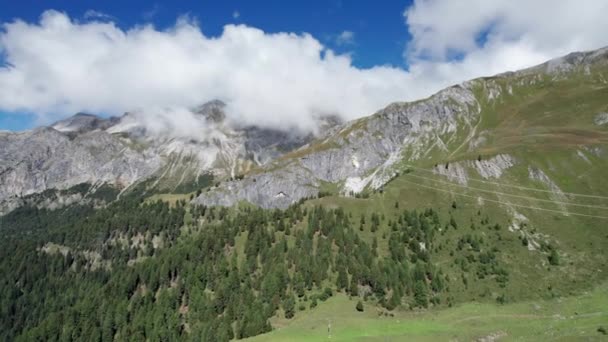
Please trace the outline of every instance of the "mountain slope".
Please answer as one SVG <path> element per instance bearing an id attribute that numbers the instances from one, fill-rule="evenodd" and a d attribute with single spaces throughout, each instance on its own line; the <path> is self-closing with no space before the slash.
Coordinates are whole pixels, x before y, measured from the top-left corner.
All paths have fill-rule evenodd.
<path id="1" fill-rule="evenodd" d="M 51 188 L 66 189 L 81 183 L 108 183 L 126 187 L 139 179 L 151 175 L 161 166 L 161 160 L 159 156 L 142 153 L 130 147 L 119 137 L 99 131 L 86 132 L 73 137 L 51 128 L 40 128 L 31 131 L 3 134 L 0 138 L 3 147 L 0 153 L 0 200 L 6 212 L 18 204 L 19 197 L 42 191 Z"/>
<path id="2" fill-rule="evenodd" d="M 48 190 L 65 190 L 83 183 L 99 185 L 106 184 L 123 191 L 137 183 L 148 180 L 154 191 L 166 192 L 179 191 L 193 192 L 203 186 L 199 179 L 209 174 L 221 178 L 234 178 L 256 165 L 262 165 L 279 156 L 310 141 L 313 135 L 255 127 L 237 127 L 225 121 L 224 104 L 219 101 L 212 101 L 194 110 L 193 123 L 200 127 L 196 136 L 179 136 L 174 132 L 154 131 L 145 124 L 145 118 L 129 112 L 122 117 L 105 119 L 89 114 L 80 113 L 49 126 L 23 132 L 0 132 L 0 143 L 3 147 L 0 153 L 0 214 L 8 212 L 23 204 L 27 197 Z"/>
<path id="3" fill-rule="evenodd" d="M 366 188 L 379 189 L 407 165 L 430 169 L 437 164 L 455 163 L 451 169 L 438 167 L 433 171 L 465 185 L 470 173 L 488 179 L 501 177 L 505 170 L 516 164 L 527 165 L 544 173 L 561 171 L 546 169 L 536 163 L 535 156 L 526 153 L 538 149 L 576 153 L 580 159 L 598 158 L 604 160 L 608 139 L 606 125 L 598 125 L 608 110 L 606 100 L 608 93 L 608 49 L 604 48 L 593 52 L 575 53 L 526 70 L 471 81 L 443 90 L 429 98 L 411 103 L 395 103 L 371 116 L 338 127 L 325 137 L 282 157 L 264 169 L 254 172 L 243 180 L 226 183 L 217 190 L 200 195 L 196 203 L 230 205 L 243 199 L 264 207 L 285 207 L 303 197 L 316 195 L 322 182 L 335 183 L 342 194 L 359 193 Z M 258 183 L 256 178 L 273 179 L 290 178 L 288 174 L 293 174 L 292 181 L 281 184 Z M 591 193 L 606 194 L 607 188 L 587 188 Z M 518 179 L 525 186 L 534 185 L 534 179 Z M 578 190 L 575 185 L 570 191 Z"/>

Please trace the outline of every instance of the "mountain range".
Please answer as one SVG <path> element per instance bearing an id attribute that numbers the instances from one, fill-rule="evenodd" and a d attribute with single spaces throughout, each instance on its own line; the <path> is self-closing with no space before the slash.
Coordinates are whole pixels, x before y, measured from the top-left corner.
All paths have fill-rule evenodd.
<path id="1" fill-rule="evenodd" d="M 574 170 L 560 168 L 572 158 L 578 163 L 595 165 L 597 160 L 605 160 L 608 111 L 605 101 L 608 58 L 608 48 L 593 51 L 574 53 L 525 70 L 472 80 L 445 89 L 428 98 L 413 102 L 393 103 L 370 116 L 344 123 L 335 117 L 328 116 L 319 120 L 319 129 L 316 134 L 255 127 L 238 127 L 226 121 L 225 106 L 221 101 L 211 101 L 193 110 L 204 124 L 199 137 L 184 137 L 152 132 L 132 113 L 105 119 L 82 112 L 48 126 L 22 132 L 0 132 L 0 207 L 4 213 L 19 206 L 29 196 L 51 189 L 64 190 L 79 184 L 108 185 L 125 192 L 135 184 L 146 181 L 159 192 L 172 192 L 180 187 L 195 190 L 201 175 L 210 174 L 218 181 L 195 198 L 193 202 L 210 205 L 232 205 L 243 200 L 267 208 L 285 208 L 303 198 L 314 197 L 329 190 L 347 196 L 380 189 L 395 176 L 411 167 L 419 167 L 444 177 L 448 181 L 467 186 L 470 177 L 508 182 L 511 169 L 524 168 L 528 177 L 515 179 L 514 185 L 541 187 L 553 197 L 568 201 L 565 192 L 579 190 L 570 182 L 561 184 L 559 179 Z M 559 160 L 538 160 L 547 156 L 542 150 L 560 151 Z M 605 189 L 590 186 L 580 189 L 602 194 Z"/>

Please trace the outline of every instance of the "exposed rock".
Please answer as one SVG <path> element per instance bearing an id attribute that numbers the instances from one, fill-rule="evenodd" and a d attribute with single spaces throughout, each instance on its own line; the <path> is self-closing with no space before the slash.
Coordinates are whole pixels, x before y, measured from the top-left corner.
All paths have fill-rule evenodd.
<path id="1" fill-rule="evenodd" d="M 562 201 L 566 201 L 567 198 L 563 191 L 540 169 L 532 167 L 529 167 L 528 170 L 530 179 L 538 181 L 542 183 L 548 187 L 551 191 L 552 197 L 556 200 Z"/>
<path id="2" fill-rule="evenodd" d="M 554 182 L 541 170 L 537 168 L 529 167 L 528 170 L 529 174 L 529 178 L 540 182 L 547 186 L 550 191 L 550 196 L 554 201 L 563 202 L 567 201 L 568 199 L 562 190 L 558 186 L 555 182 Z M 567 215 L 567 209 L 564 204 L 558 203 L 559 208 L 564 212 L 564 215 Z"/>
<path id="3" fill-rule="evenodd" d="M 507 154 L 499 154 L 489 159 L 477 160 L 473 161 L 473 165 L 477 171 L 483 179 L 496 178 L 500 178 L 505 170 L 515 165 L 515 161 L 514 158 Z"/>
<path id="4" fill-rule="evenodd" d="M 48 241 L 45 245 L 38 249 L 40 252 L 51 255 L 60 254 L 64 256 L 64 257 L 68 255 L 68 253 L 82 255 L 87 262 L 86 268 L 93 271 L 102 268 L 107 270 L 111 269 L 111 261 L 107 260 L 104 260 L 99 252 L 88 250 L 75 250 L 69 247 L 62 245 L 49 242 Z M 74 268 L 74 264 L 70 267 Z"/>
<path id="5" fill-rule="evenodd" d="M 466 171 L 464 167 L 459 163 L 450 163 L 452 164 L 438 165 L 433 168 L 433 173 L 441 175 L 447 177 L 451 181 L 455 182 L 462 185 L 468 185 L 468 176 Z"/>
<path id="6" fill-rule="evenodd" d="M 494 342 L 499 340 L 507 336 L 507 333 L 503 331 L 497 331 L 486 336 L 480 337 L 475 340 L 478 342 Z"/>
<path id="7" fill-rule="evenodd" d="M 103 130 L 111 126 L 116 123 L 120 119 L 113 117 L 108 119 L 104 119 L 91 114 L 83 113 L 78 113 L 70 117 L 63 120 L 58 121 L 50 126 L 58 131 L 63 132 L 72 132 L 81 133 L 88 132 L 99 129 Z"/>
<path id="8" fill-rule="evenodd" d="M 577 151 L 577 156 L 579 157 L 589 164 L 593 164 L 592 163 L 588 158 L 582 151 L 578 150 Z"/>
<path id="9" fill-rule="evenodd" d="M 606 151 L 604 148 L 597 146 L 593 147 L 585 147 L 585 150 L 593 154 L 594 156 L 602 158 L 606 156 Z"/>
<path id="10" fill-rule="evenodd" d="M 169 190 L 185 182 L 196 179 L 204 173 L 211 172 L 221 177 L 234 177 L 247 171 L 254 165 L 263 165 L 283 154 L 306 144 L 315 137 L 311 134 L 306 134 L 253 127 L 232 127 L 225 122 L 224 104 L 220 101 L 211 101 L 196 109 L 206 122 L 206 129 L 199 138 L 159 135 L 148 131 L 135 114 L 128 113 L 119 118 L 104 119 L 93 115 L 81 113 L 57 122 L 51 126 L 23 132 L 0 132 L 0 215 L 10 211 L 23 203 L 22 197 L 49 189 L 66 189 L 81 183 L 99 184 L 104 183 L 120 188 L 125 188 L 141 180 L 152 177 L 156 178 L 154 186 L 163 186 Z M 334 121 L 330 120 L 322 124 L 327 130 Z M 47 207 L 52 208 L 63 205 L 58 202 Z M 70 203 L 80 200 L 74 197 Z M 308 196 L 313 192 L 302 192 Z"/>
<path id="11" fill-rule="evenodd" d="M 608 113 L 600 113 L 595 116 L 594 121 L 595 124 L 600 126 L 608 124 Z"/>
<path id="12" fill-rule="evenodd" d="M 242 200 L 254 203 L 264 208 L 285 208 L 303 198 L 313 197 L 318 194 L 318 183 L 308 170 L 293 166 L 273 171 L 260 174 L 253 174 L 239 181 L 231 181 L 223 183 L 220 187 L 204 194 L 193 200 L 196 204 L 230 206 L 235 204 Z"/>
<path id="13" fill-rule="evenodd" d="M 259 165 L 264 165 L 285 153 L 294 150 L 311 142 L 315 137 L 311 134 L 304 134 L 294 131 L 290 132 L 267 128 L 251 127 L 244 128 L 244 147 L 249 158 Z"/>
<path id="14" fill-rule="evenodd" d="M 345 192 L 353 191 L 358 192 L 368 185 L 378 189 L 395 175 L 392 165 L 402 158 L 402 152 L 408 142 L 417 143 L 411 137 L 429 133 L 436 136 L 456 133 L 463 122 L 475 122 L 479 114 L 479 106 L 468 84 L 448 88 L 425 100 L 414 103 L 395 103 L 369 117 L 345 124 L 335 130 L 335 134 L 302 151 L 303 155 L 269 166 L 269 171 L 256 176 L 257 182 L 253 183 L 249 176 L 244 181 L 225 183 L 218 189 L 202 194 L 195 202 L 205 204 L 230 205 L 240 200 L 246 200 L 263 207 L 278 207 L 283 208 L 304 197 L 315 195 L 319 191 L 314 188 L 319 180 L 334 183 L 345 181 Z M 280 192 L 286 195 L 277 197 Z"/>
<path id="15" fill-rule="evenodd" d="M 487 140 L 486 135 L 489 133 L 486 131 L 479 132 L 477 136 L 470 140 L 468 150 L 471 151 L 476 149 L 486 144 Z"/>
<path id="16" fill-rule="evenodd" d="M 367 185 L 368 182 L 366 180 L 359 177 L 350 177 L 345 180 L 344 188 L 345 194 L 354 193 L 359 193 L 364 190 L 364 189 Z"/>
<path id="17" fill-rule="evenodd" d="M 196 113 L 203 115 L 206 119 L 208 121 L 215 123 L 220 123 L 224 121 L 226 117 L 225 111 L 226 104 L 219 100 L 212 100 L 192 110 Z"/>
<path id="18" fill-rule="evenodd" d="M 509 231 L 513 232 L 518 231 L 521 229 L 522 225 L 528 222 L 528 218 L 524 215 L 519 213 L 515 210 L 511 208 L 512 217 L 512 221 L 509 227 L 508 226 Z"/>
<path id="19" fill-rule="evenodd" d="M 106 183 L 124 187 L 150 175 L 159 168 L 161 161 L 157 155 L 137 152 L 123 143 L 119 138 L 101 131 L 86 132 L 73 138 L 52 128 L 42 128 L 34 130 L 1 136 L 0 143 L 3 147 L 0 152 L 0 208 L 12 209 L 11 202 L 15 202 L 20 197 L 50 189 L 66 189 L 81 183 Z"/>

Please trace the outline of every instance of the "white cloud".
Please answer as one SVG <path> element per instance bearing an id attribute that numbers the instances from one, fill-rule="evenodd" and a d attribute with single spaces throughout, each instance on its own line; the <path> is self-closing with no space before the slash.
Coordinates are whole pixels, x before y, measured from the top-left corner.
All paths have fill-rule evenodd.
<path id="1" fill-rule="evenodd" d="M 427 81 L 440 80 L 453 81 L 518 69 L 541 63 L 549 59 L 575 51 L 594 49 L 608 44 L 608 21 L 604 18 L 608 10 L 608 2 L 604 0 L 589 0 L 582 2 L 575 0 L 534 0 L 496 0 L 490 1 L 476 0 L 451 1 L 447 0 L 417 0 L 413 5 L 405 10 L 404 14 L 412 39 L 405 52 L 405 57 L 413 67 L 412 71 L 426 76 Z M 461 56 L 459 60 L 451 62 L 452 56 Z"/>
<path id="2" fill-rule="evenodd" d="M 84 13 L 83 17 L 86 19 L 95 20 L 95 19 L 100 20 L 114 20 L 113 16 L 110 15 L 103 12 L 91 9 L 89 9 Z"/>
<path id="3" fill-rule="evenodd" d="M 410 69 L 379 66 L 365 70 L 353 66 L 349 56 L 336 54 L 308 34 L 278 33 L 271 34 L 243 25 L 227 25 L 219 37 L 206 37 L 193 20 L 182 18 L 170 29 L 161 31 L 149 25 L 122 30 L 109 21 L 76 22 L 61 12 L 45 11 L 38 23 L 27 23 L 19 20 L 4 24 L 0 34 L 0 49 L 9 65 L 0 68 L 0 110 L 12 112 L 36 112 L 45 123 L 78 111 L 113 114 L 136 109 L 152 118 L 159 116 L 159 108 L 170 108 L 166 120 L 188 119 L 181 109 L 195 106 L 212 99 L 220 99 L 228 104 L 229 118 L 240 123 L 311 129 L 315 114 L 338 114 L 347 119 L 368 115 L 393 101 L 413 100 L 430 94 L 446 86 L 474 77 L 527 67 L 571 51 L 597 48 L 608 43 L 608 21 L 601 20 L 602 13 L 608 13 L 608 2 L 589 0 L 583 6 L 573 1 L 462 1 L 437 0 L 416 2 L 403 13 L 413 39 L 404 53 Z M 487 37 L 482 45 L 477 38 L 485 33 Z M 462 57 L 451 61 L 451 53 Z"/>
<path id="4" fill-rule="evenodd" d="M 220 37 L 205 37 L 198 26 L 183 17 L 170 30 L 160 31 L 151 26 L 140 26 L 124 31 L 110 22 L 75 23 L 63 13 L 48 11 L 43 14 L 39 23 L 32 24 L 21 21 L 5 24 L 0 43 L 11 66 L 0 70 L 0 109 L 7 111 L 32 111 L 45 116 L 46 121 L 78 111 L 118 114 L 136 108 L 192 107 L 215 98 L 225 101 L 232 119 L 241 123 L 286 127 L 293 126 L 311 129 L 314 115 L 337 113 L 347 119 L 369 114 L 392 101 L 409 97 L 407 73 L 398 69 L 383 67 L 362 70 L 352 67 L 349 57 L 336 55 L 308 34 L 299 35 L 288 33 L 267 34 L 260 30 L 242 25 L 227 25 Z"/>
<path id="5" fill-rule="evenodd" d="M 111 128 L 117 131 L 128 130 L 127 127 L 136 127 L 141 125 L 145 127 L 150 134 L 158 136 L 178 136 L 193 139 L 207 138 L 212 133 L 212 128 L 207 126 L 204 118 L 197 114 L 185 108 L 179 107 L 148 107 L 145 111 L 137 110 L 132 112 L 121 121 L 120 125 Z"/>
<path id="6" fill-rule="evenodd" d="M 336 44 L 341 46 L 346 45 L 351 45 L 355 43 L 355 36 L 354 32 L 346 30 L 337 35 L 336 40 Z"/>

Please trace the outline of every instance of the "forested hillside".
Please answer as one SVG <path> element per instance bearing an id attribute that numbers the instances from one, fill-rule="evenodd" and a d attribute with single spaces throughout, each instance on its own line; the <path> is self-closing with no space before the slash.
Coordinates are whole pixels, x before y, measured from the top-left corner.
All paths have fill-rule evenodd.
<path id="1" fill-rule="evenodd" d="M 363 310 L 362 302 L 377 307 L 388 316 L 396 311 L 447 308 L 473 299 L 500 304 L 527 298 L 550 297 L 572 288 L 567 284 L 557 282 L 550 288 L 528 291 L 525 283 L 512 282 L 511 273 L 520 272 L 511 261 L 519 257 L 506 249 L 528 253 L 525 238 L 507 231 L 506 223 L 492 220 L 482 208 L 474 212 L 461 209 L 457 200 L 446 207 L 411 208 L 383 193 L 375 193 L 364 199 L 350 199 L 357 203 L 374 203 L 386 208 L 368 214 L 353 205 L 329 205 L 333 197 L 301 202 L 284 210 L 265 210 L 246 205 L 230 208 L 196 206 L 179 199 L 173 203 L 149 200 L 135 192 L 100 210 L 80 204 L 53 211 L 26 206 L 1 218 L 2 239 L 0 262 L 2 310 L 0 319 L 3 340 L 169 340 L 182 339 L 220 341 L 257 335 L 273 329 L 272 321 L 306 314 L 332 296 L 345 295 L 351 298 L 351 311 Z M 536 271 L 541 276 L 560 270 L 562 262 L 559 249 L 549 242 L 543 244 L 537 256 L 545 267 Z"/>

